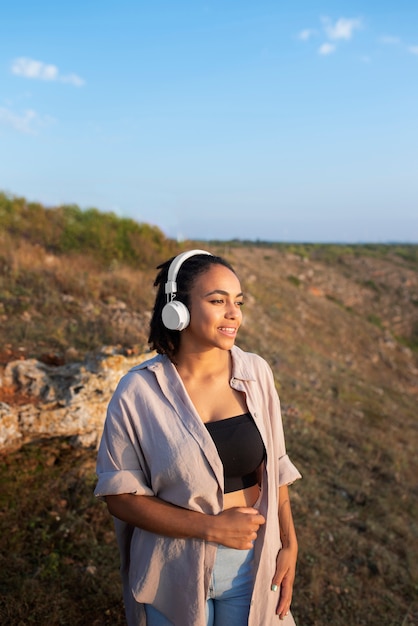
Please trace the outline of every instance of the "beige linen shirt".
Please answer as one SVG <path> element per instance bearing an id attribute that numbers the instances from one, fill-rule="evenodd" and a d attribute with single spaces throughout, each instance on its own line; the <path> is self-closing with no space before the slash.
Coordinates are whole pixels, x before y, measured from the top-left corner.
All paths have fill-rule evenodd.
<path id="1" fill-rule="evenodd" d="M 95 492 L 96 496 L 127 493 L 156 496 L 174 505 L 214 516 L 223 510 L 223 467 L 214 443 L 192 403 L 175 367 L 166 356 L 159 355 L 135 367 L 122 378 L 109 405 L 97 461 L 98 482 Z M 116 532 L 121 558 L 121 571 L 128 626 L 142 626 L 146 624 L 143 603 L 151 603 L 176 626 L 206 626 L 206 599 L 217 548 L 216 544 L 197 539 L 173 539 L 146 531 L 115 519 Z M 279 594 L 270 590 L 277 554 L 281 547 L 278 514 L 278 487 L 302 477 L 286 454 L 279 399 L 276 391 L 272 372 L 266 361 L 257 355 L 245 352 L 236 346 L 231 349 L 232 369 L 231 387 L 245 393 L 248 408 L 259 430 L 266 449 L 266 460 L 262 481 L 262 494 L 259 510 L 267 522 L 260 528 L 255 545 L 255 581 L 248 622 L 249 626 L 294 625 L 291 614 L 282 622 L 275 613 Z"/>

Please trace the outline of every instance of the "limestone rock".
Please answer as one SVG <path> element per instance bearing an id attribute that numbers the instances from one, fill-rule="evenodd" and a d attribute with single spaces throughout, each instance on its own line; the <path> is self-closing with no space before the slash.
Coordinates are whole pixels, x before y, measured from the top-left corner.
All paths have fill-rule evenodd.
<path id="1" fill-rule="evenodd" d="M 101 354 L 95 357 L 89 357 L 82 363 L 75 363 L 54 367 L 33 359 L 11 361 L 5 369 L 1 384 L 5 387 L 13 388 L 22 396 L 27 399 L 27 403 L 19 404 L 0 402 L 0 452 L 7 452 L 35 439 L 59 436 L 70 437 L 74 445 L 84 447 L 94 447 L 99 443 L 108 403 L 121 377 L 134 366 L 153 355 L 148 353 L 139 356 L 127 357 L 116 354 Z"/>
<path id="2" fill-rule="evenodd" d="M 0 450 L 19 447 L 21 445 L 22 437 L 19 426 L 17 413 L 7 404 L 3 402 L 0 402 Z"/>

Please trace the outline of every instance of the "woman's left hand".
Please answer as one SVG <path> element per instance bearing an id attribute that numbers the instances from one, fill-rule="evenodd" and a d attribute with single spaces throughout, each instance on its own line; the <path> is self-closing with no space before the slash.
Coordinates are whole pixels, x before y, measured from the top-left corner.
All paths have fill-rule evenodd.
<path id="1" fill-rule="evenodd" d="M 279 552 L 276 561 L 276 571 L 272 581 L 272 591 L 280 590 L 280 595 L 276 610 L 277 615 L 283 620 L 289 613 L 292 598 L 294 579 L 295 581 L 296 563 L 297 553 L 290 548 L 282 548 Z"/>

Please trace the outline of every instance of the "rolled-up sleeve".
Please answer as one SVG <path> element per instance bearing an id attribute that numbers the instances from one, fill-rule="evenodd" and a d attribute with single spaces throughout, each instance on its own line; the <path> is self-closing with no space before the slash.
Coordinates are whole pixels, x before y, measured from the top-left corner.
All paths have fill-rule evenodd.
<path id="1" fill-rule="evenodd" d="M 154 495 L 152 491 L 146 484 L 144 475 L 141 470 L 126 470 L 106 471 L 100 472 L 98 469 L 98 481 L 94 493 L 96 497 L 103 497 L 107 495 L 115 495 L 128 493 L 138 495 Z"/>
<path id="2" fill-rule="evenodd" d="M 267 398 L 268 405 L 265 412 L 270 416 L 272 431 L 272 437 L 274 448 L 274 456 L 278 461 L 278 473 L 276 470 L 276 478 L 278 482 L 278 486 L 290 485 L 297 480 L 302 478 L 302 475 L 290 459 L 286 451 L 285 439 L 280 404 L 280 400 L 276 390 L 273 373 L 270 367 L 263 360 L 264 366 L 264 370 L 267 376 L 267 380 L 263 387 L 263 391 Z"/>
<path id="3" fill-rule="evenodd" d="M 95 496 L 102 498 L 108 495 L 128 494 L 143 495 L 154 495 L 147 478 L 146 465 L 139 442 L 138 437 L 133 428 L 125 402 L 121 400 L 117 392 L 110 402 L 97 457 L 96 470 L 98 481 L 94 492 Z"/>
<path id="4" fill-rule="evenodd" d="M 287 454 L 286 454 L 279 458 L 279 486 L 287 485 L 291 484 L 302 477 L 300 473 L 293 463 L 292 463 Z"/>

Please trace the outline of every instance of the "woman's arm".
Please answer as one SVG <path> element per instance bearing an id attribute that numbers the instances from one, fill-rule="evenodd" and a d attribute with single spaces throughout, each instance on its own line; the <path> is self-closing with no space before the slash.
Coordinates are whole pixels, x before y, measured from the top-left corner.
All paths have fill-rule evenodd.
<path id="1" fill-rule="evenodd" d="M 278 554 L 276 562 L 276 571 L 272 581 L 272 589 L 277 590 L 280 586 L 280 596 L 276 611 L 280 618 L 283 620 L 289 611 L 292 597 L 294 580 L 296 571 L 296 565 L 298 550 L 298 546 L 291 508 L 287 484 L 279 488 L 279 512 L 278 510 L 280 529 L 280 534 L 282 543 L 282 547 Z"/>
<path id="2" fill-rule="evenodd" d="M 132 525 L 157 534 L 175 538 L 195 538 L 220 544 L 237 549 L 250 549 L 257 536 L 259 526 L 265 523 L 264 517 L 251 507 L 241 507 L 228 509 L 216 515 L 209 515 L 175 506 L 153 496 L 139 496 L 131 494 L 106 495 L 106 501 L 110 514 Z"/>

